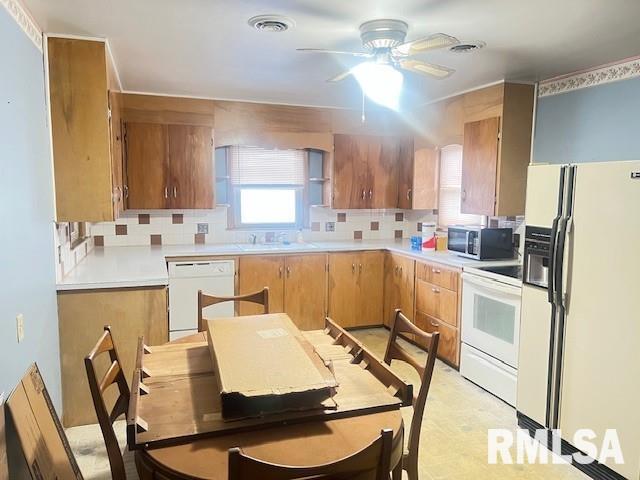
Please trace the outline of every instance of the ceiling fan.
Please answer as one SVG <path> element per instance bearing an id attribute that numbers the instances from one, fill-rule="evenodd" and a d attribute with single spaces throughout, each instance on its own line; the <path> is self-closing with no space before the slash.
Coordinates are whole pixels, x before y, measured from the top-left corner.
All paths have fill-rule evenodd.
<path id="1" fill-rule="evenodd" d="M 378 19 L 365 22 L 360 27 L 360 35 L 365 52 L 351 52 L 309 48 L 299 48 L 298 51 L 304 51 L 329 54 L 347 55 L 369 59 L 368 64 L 383 65 L 412 72 L 421 75 L 442 79 L 450 76 L 455 70 L 448 67 L 429 63 L 411 58 L 416 55 L 432 50 L 454 46 L 460 43 L 457 38 L 442 33 L 438 33 L 412 41 L 405 42 L 408 26 L 404 21 L 391 19 Z M 329 82 L 338 82 L 355 73 L 353 68 L 328 79 Z"/>

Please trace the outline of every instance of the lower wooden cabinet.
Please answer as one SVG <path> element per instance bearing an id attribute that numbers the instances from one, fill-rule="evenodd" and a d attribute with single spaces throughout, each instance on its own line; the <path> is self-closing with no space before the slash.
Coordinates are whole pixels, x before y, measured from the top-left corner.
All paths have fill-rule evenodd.
<path id="1" fill-rule="evenodd" d="M 439 319 L 453 326 L 457 326 L 458 300 L 458 296 L 456 292 L 417 279 L 416 284 L 417 295 L 416 298 L 416 309 L 426 314 Z"/>
<path id="2" fill-rule="evenodd" d="M 413 319 L 414 315 L 414 280 L 415 262 L 413 259 L 392 253 L 386 253 L 384 264 L 384 302 L 383 317 L 384 325 L 391 327 L 393 319 L 394 311 L 399 308 L 409 319 Z"/>
<path id="3" fill-rule="evenodd" d="M 58 309 L 63 406 L 62 421 L 65 427 L 97 423 L 94 407 L 89 388 L 84 362 L 84 357 L 88 354 L 102 334 L 104 325 L 111 325 L 114 340 L 123 368 L 125 376 L 129 381 L 132 376 L 139 336 L 144 336 L 147 345 L 156 345 L 168 342 L 167 288 L 163 287 L 155 287 L 58 292 Z M 96 362 L 99 374 L 104 374 L 109 365 L 108 358 L 102 355 Z M 107 402 L 114 402 L 116 396 L 113 388 L 106 391 Z"/>
<path id="4" fill-rule="evenodd" d="M 459 326 L 460 304 L 460 271 L 452 268 L 445 267 L 427 262 L 416 262 L 415 289 L 415 325 L 428 332 L 440 331 L 440 342 L 438 350 L 438 357 L 456 368 L 459 366 L 460 333 Z"/>
<path id="5" fill-rule="evenodd" d="M 460 341 L 457 329 L 435 318 L 416 310 L 415 323 L 418 328 L 429 333 L 439 332 L 440 336 L 438 348 L 438 357 L 451 365 L 458 366 L 459 360 L 459 351 Z"/>
<path id="6" fill-rule="evenodd" d="M 241 256 L 239 260 L 239 289 L 238 294 L 246 294 L 258 291 L 265 287 L 269 287 L 269 302 L 270 312 L 275 313 L 279 313 L 284 312 L 284 256 L 253 256 Z M 263 309 L 261 305 L 245 302 L 239 302 L 239 315 L 253 315 L 263 313 Z"/>
<path id="7" fill-rule="evenodd" d="M 302 255 L 278 256 L 261 255 L 241 256 L 239 262 L 239 294 L 249 293 L 260 290 L 265 286 L 269 287 L 269 293 L 270 313 L 286 312 L 301 330 L 311 330 L 323 328 L 326 309 L 327 274 L 326 269 L 327 258 L 326 254 L 306 254 Z M 262 313 L 262 307 L 248 302 L 239 302 L 239 315 L 249 315 Z"/>
<path id="8" fill-rule="evenodd" d="M 317 330 L 324 328 L 324 319 L 326 315 L 327 289 L 327 257 L 324 253 L 316 255 L 297 255 L 287 256 L 285 260 L 284 310 L 301 330 Z"/>
<path id="9" fill-rule="evenodd" d="M 382 325 L 383 303 L 384 258 L 382 251 L 371 251 L 367 252 L 350 252 L 329 254 L 329 302 L 328 315 L 344 328 L 355 327 Z"/>

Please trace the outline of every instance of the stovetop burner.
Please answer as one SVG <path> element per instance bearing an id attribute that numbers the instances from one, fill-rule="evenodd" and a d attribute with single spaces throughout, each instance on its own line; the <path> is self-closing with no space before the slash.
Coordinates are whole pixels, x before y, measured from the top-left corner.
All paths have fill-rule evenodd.
<path id="1" fill-rule="evenodd" d="M 479 270 L 481 270 L 497 274 L 506 276 L 517 279 L 522 280 L 522 265 L 513 265 L 511 266 L 494 266 L 480 267 Z"/>

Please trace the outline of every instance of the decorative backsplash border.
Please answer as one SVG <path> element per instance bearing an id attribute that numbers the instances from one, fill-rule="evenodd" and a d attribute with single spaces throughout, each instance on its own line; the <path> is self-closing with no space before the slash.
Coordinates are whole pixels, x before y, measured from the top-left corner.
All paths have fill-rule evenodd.
<path id="1" fill-rule="evenodd" d="M 19 0 L 0 0 L 0 2 L 5 8 L 24 32 L 39 50 L 43 52 L 43 36 L 40 28 L 27 10 Z"/>
<path id="2" fill-rule="evenodd" d="M 635 57 L 592 69 L 546 80 L 540 83 L 538 89 L 538 96 L 542 97 L 560 94 L 579 89 L 586 88 L 622 80 L 640 77 L 640 57 Z"/>
<path id="3" fill-rule="evenodd" d="M 182 210 L 174 212 L 164 210 L 134 211 L 127 212 L 115 222 L 103 222 L 91 225 L 90 234 L 96 247 L 106 246 L 158 245 L 218 244 L 223 243 L 247 243 L 254 234 L 258 242 L 274 241 L 280 233 L 289 241 L 295 242 L 298 232 L 289 230 L 267 231 L 263 230 L 227 229 L 227 207 L 219 207 L 213 210 Z M 310 227 L 301 231 L 305 241 L 356 240 L 408 238 L 418 232 L 423 222 L 435 222 L 437 218 L 434 211 L 384 210 L 335 210 L 323 208 L 311 208 Z"/>

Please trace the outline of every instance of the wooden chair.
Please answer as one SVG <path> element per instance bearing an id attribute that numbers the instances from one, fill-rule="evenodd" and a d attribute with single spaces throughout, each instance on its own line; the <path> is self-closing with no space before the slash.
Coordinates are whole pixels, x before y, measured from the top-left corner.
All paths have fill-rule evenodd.
<path id="1" fill-rule="evenodd" d="M 264 287 L 261 291 L 242 295 L 232 296 L 223 296 L 225 297 L 208 295 L 199 290 L 198 293 L 198 331 L 202 332 L 206 330 L 206 325 L 203 316 L 203 309 L 209 306 L 225 302 L 234 301 L 244 301 L 263 305 L 265 314 L 269 313 L 269 291 L 268 287 Z"/>
<path id="2" fill-rule="evenodd" d="M 384 361 L 390 366 L 393 359 L 404 361 L 413 367 L 421 377 L 421 385 L 417 395 L 413 399 L 413 413 L 408 440 L 408 450 L 404 452 L 402 460 L 402 470 L 406 470 L 409 480 L 418 480 L 418 453 L 421 427 L 425 406 L 433 372 L 439 340 L 439 333 L 435 332 L 431 334 L 425 332 L 417 327 L 402 313 L 400 309 L 396 309 L 393 324 L 386 351 Z M 420 365 L 398 342 L 397 336 L 401 333 L 412 334 L 428 355 L 425 365 Z M 396 468 L 393 473 L 393 480 L 401 479 L 401 468 Z"/>
<path id="3" fill-rule="evenodd" d="M 356 478 L 367 473 L 375 474 L 376 480 L 389 480 L 393 433 L 392 429 L 383 429 L 379 437 L 366 447 L 358 452 L 333 463 L 313 466 L 292 466 L 275 464 L 264 462 L 246 455 L 238 448 L 229 449 L 229 459 L 228 480 L 287 480 L 313 478 L 314 480 L 329 479 L 336 480 Z"/>
<path id="4" fill-rule="evenodd" d="M 85 365 L 89 384 L 97 416 L 104 438 L 112 474 L 114 480 L 126 480 L 125 467 L 121 451 L 113 427 L 114 421 L 121 415 L 127 413 L 130 395 L 130 391 L 122 369 L 121 363 L 118 356 L 111 332 L 110 326 L 104 326 L 104 332 L 94 347 L 85 358 Z M 111 363 L 106 372 L 99 382 L 94 363 L 96 357 L 108 352 Z M 119 395 L 110 413 L 109 412 L 103 395 L 106 389 L 113 384 L 117 384 Z"/>

